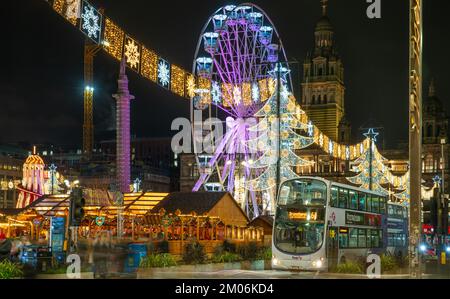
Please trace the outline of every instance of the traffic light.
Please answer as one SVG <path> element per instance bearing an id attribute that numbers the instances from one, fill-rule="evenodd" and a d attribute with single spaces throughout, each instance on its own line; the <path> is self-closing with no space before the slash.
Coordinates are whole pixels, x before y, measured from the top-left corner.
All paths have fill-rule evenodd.
<path id="1" fill-rule="evenodd" d="M 435 232 L 437 233 L 438 219 L 438 206 L 439 202 L 437 198 L 436 197 L 432 197 L 431 199 L 430 197 L 430 223 L 432 226 Z"/>
<path id="2" fill-rule="evenodd" d="M 72 191 L 70 199 L 70 226 L 80 226 L 82 220 L 84 216 L 84 210 L 85 200 L 83 197 L 82 189 L 80 188 L 74 188 Z"/>

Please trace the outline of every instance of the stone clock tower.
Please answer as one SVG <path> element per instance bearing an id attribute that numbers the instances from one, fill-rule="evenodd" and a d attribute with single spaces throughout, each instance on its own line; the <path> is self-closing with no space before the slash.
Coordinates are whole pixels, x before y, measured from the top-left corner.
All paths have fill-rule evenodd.
<path id="1" fill-rule="evenodd" d="M 334 36 L 333 28 L 327 14 L 327 0 L 322 0 L 322 16 L 316 25 L 315 34 L 315 47 L 313 51 L 308 54 L 303 66 L 302 97 L 302 107 L 318 128 L 332 139 L 339 142 L 346 143 L 350 135 L 348 132 L 342 132 L 341 121 L 344 115 L 344 95 L 345 91 L 344 80 L 344 68 L 341 60 L 339 57 L 334 44 Z"/>

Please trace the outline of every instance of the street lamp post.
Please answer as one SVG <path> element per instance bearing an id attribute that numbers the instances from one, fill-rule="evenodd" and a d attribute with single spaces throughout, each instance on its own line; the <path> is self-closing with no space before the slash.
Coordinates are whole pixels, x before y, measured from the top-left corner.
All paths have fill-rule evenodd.
<path id="1" fill-rule="evenodd" d="M 445 264 L 446 258 L 445 256 L 446 252 L 447 236 L 448 232 L 448 201 L 445 194 L 445 167 L 446 169 L 444 150 L 444 145 L 446 144 L 446 140 L 445 138 L 441 138 L 441 162 L 442 160 L 441 169 L 442 173 L 441 186 L 441 199 L 442 215 L 441 219 L 442 227 L 441 231 L 442 237 L 442 243 L 441 248 L 444 255 L 444 256 L 443 260 L 441 260 L 443 264 Z"/>
<path id="2" fill-rule="evenodd" d="M 277 172 L 276 180 L 275 201 L 277 197 L 278 199 L 278 194 L 281 183 L 281 125 L 281 85 L 282 79 L 281 75 L 282 69 L 282 64 L 286 64 L 288 66 L 286 76 L 290 71 L 289 65 L 294 64 L 299 64 L 299 62 L 295 60 L 292 61 L 278 61 L 275 66 L 275 68 L 277 75 L 276 79 L 277 81 L 277 126 L 278 124 L 277 131 Z M 292 78 L 291 80 L 291 86 L 292 84 Z M 291 91 L 294 92 L 294 90 Z"/>
<path id="3" fill-rule="evenodd" d="M 442 194 L 445 194 L 445 162 L 444 147 L 445 143 L 446 145 L 446 140 L 445 138 L 441 138 L 441 158 L 442 164 L 441 168 L 442 174 Z"/>
<path id="4" fill-rule="evenodd" d="M 408 100 L 409 108 L 409 140 L 410 186 L 409 235 L 409 254 L 410 278 L 420 278 L 422 273 L 421 268 L 421 257 L 418 251 L 419 243 L 421 239 L 421 216 L 422 212 L 421 187 L 421 161 L 422 129 L 422 45 L 423 24 L 422 19 L 422 0 L 410 0 L 409 15 L 409 22 L 410 26 L 409 33 L 409 96 Z"/>

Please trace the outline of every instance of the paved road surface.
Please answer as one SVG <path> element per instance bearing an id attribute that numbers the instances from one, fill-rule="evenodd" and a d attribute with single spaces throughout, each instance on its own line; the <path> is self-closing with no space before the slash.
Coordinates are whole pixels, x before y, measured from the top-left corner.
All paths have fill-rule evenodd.
<path id="1" fill-rule="evenodd" d="M 279 271 L 269 270 L 261 271 L 239 270 L 225 270 L 210 272 L 171 272 L 155 270 L 152 274 L 144 275 L 139 275 L 141 279 L 153 278 L 166 279 L 245 279 L 367 279 L 367 276 L 363 275 L 341 274 L 335 274 L 311 272 L 299 272 Z M 407 275 L 383 275 L 381 279 L 406 279 L 410 277 Z"/>

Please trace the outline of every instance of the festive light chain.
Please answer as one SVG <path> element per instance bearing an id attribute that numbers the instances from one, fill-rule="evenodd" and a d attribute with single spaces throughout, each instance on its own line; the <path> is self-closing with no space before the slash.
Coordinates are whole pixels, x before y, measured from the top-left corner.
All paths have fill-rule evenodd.
<path id="1" fill-rule="evenodd" d="M 152 82 L 159 82 L 169 80 L 168 86 L 162 86 L 170 89 L 174 93 L 188 99 L 194 98 L 198 89 L 210 91 L 213 85 L 209 79 L 197 77 L 185 70 L 173 64 L 167 63 L 169 70 L 169 79 L 166 74 L 161 74 L 159 64 L 162 60 L 168 62 L 153 51 L 147 48 L 126 33 L 109 18 L 98 12 L 99 27 L 103 38 L 99 40 L 105 51 L 117 60 L 121 60 L 124 55 L 126 57 L 128 66 Z M 350 161 L 359 158 L 368 148 L 370 142 L 366 140 L 354 145 L 347 145 L 336 143 L 321 132 L 319 128 L 312 124 L 310 131 L 316 144 L 331 156 L 338 159 Z M 54 0 L 52 8 L 74 26 L 78 26 L 78 20 L 80 16 L 81 0 Z M 251 84 L 245 83 L 237 89 L 230 84 L 222 84 L 223 107 L 229 107 L 229 103 L 234 100 L 235 91 L 240 90 L 240 99 L 245 103 L 250 103 L 254 92 Z M 276 80 L 268 78 L 257 82 L 257 89 L 259 89 L 259 97 L 261 102 L 267 101 L 276 92 Z M 388 181 L 398 187 L 407 185 L 407 178 L 403 176 L 395 176 L 388 172 Z M 310 120 L 297 103 L 295 105 L 297 120 L 304 124 L 311 124 Z M 202 92 L 201 104 L 210 104 L 212 100 L 211 92 Z M 83 6 L 95 7 L 87 1 L 83 0 Z M 166 80 L 158 80 L 161 76 Z M 88 32 L 82 31 L 87 36 Z M 295 98 L 291 95 L 289 96 L 294 99 L 295 104 Z"/>

